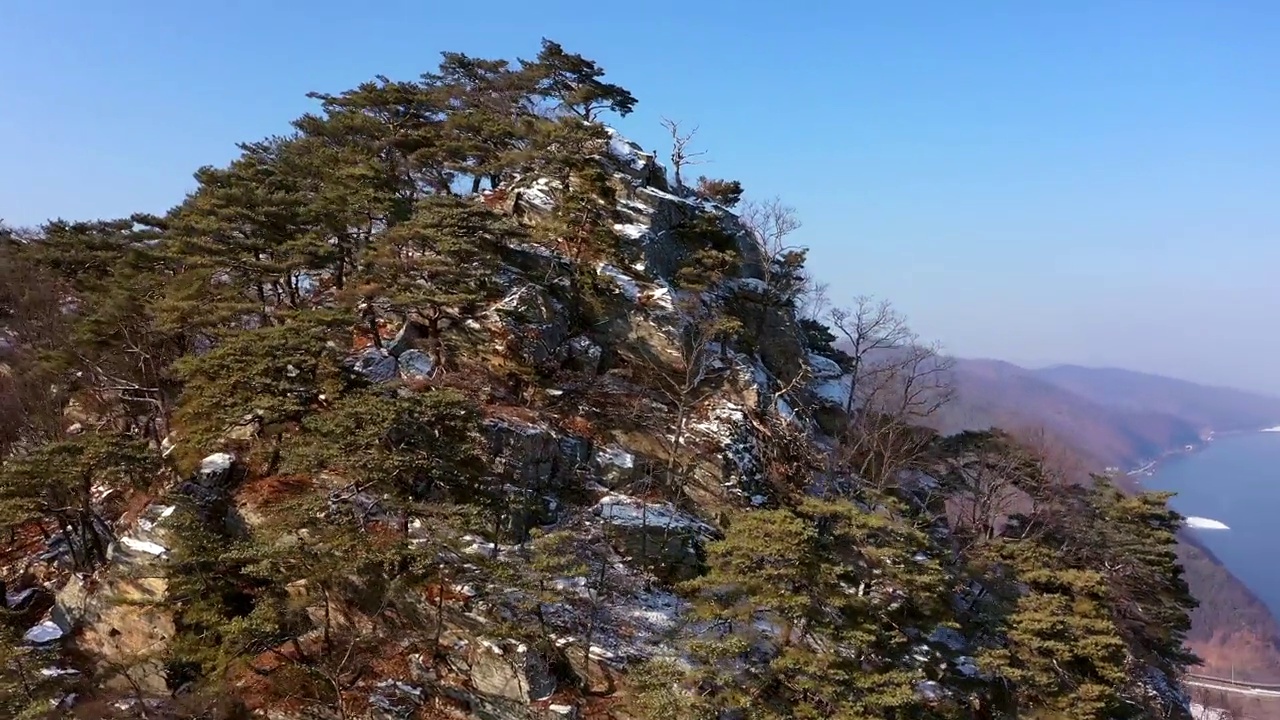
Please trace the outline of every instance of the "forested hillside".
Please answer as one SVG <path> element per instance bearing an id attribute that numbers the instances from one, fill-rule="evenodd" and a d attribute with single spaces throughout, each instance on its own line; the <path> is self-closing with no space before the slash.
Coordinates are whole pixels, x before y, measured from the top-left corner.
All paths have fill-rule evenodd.
<path id="1" fill-rule="evenodd" d="M 1068 481 L 1042 451 L 997 430 L 941 435 L 924 425 L 951 398 L 950 368 L 886 308 L 858 303 L 825 312 L 793 236 L 800 220 L 781 200 L 754 199 L 733 179 L 690 178 L 691 136 L 673 122 L 670 169 L 601 122 L 638 102 L 591 61 L 546 40 L 531 60 L 504 61 L 444 52 L 439 66 L 416 79 L 376 78 L 348 91 L 318 94 L 287 135 L 244 143 L 230 165 L 196 170 L 197 187 L 169 212 L 5 229 L 0 245 L 0 521 L 5 529 L 0 697 L 5 717 L 166 718 L 799 718 L 1187 718 L 1178 678 L 1194 657 L 1183 647 L 1192 600 L 1174 554 L 1179 518 L 1160 495 L 1124 495 L 1103 478 L 1088 486 Z"/>
<path id="2" fill-rule="evenodd" d="M 1260 428 L 1275 400 L 1238 391 L 1220 389 L 1129 371 L 1061 367 L 1035 371 L 1000 361 L 960 359 L 954 365 L 955 398 L 927 420 L 930 426 L 945 432 L 1001 426 L 1023 436 L 1052 443 L 1069 462 L 1059 464 L 1084 480 L 1090 471 L 1110 466 L 1128 470 L 1191 444 L 1199 446 L 1207 429 Z M 1188 642 L 1203 660 L 1202 672 L 1268 683 L 1280 680 L 1280 627 L 1265 604 L 1217 561 L 1190 532 L 1179 533 L 1179 554 L 1191 590 L 1201 604 L 1194 612 Z M 1131 491 L 1141 487 L 1141 477 L 1118 476 L 1117 482 Z M 1060 375 L 1073 379 L 1060 384 L 1045 378 Z M 1085 395 L 1072 391 L 1076 383 L 1085 387 Z"/>

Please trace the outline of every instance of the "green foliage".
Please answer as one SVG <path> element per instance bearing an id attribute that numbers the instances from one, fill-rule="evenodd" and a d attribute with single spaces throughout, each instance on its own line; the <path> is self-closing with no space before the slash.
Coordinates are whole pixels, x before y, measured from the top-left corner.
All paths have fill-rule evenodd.
<path id="1" fill-rule="evenodd" d="M 712 717 L 693 694 L 679 686 L 686 678 L 686 671 L 672 660 L 652 659 L 631 668 L 628 675 L 630 689 L 628 711 L 639 720 L 693 720 Z"/>
<path id="2" fill-rule="evenodd" d="M 693 219 L 681 224 L 675 230 L 677 238 L 686 250 L 686 255 L 676 275 L 676 284 L 681 288 L 698 291 L 708 290 L 737 273 L 742 259 L 738 239 L 725 229 L 718 216 L 710 213 L 700 213 Z"/>
<path id="3" fill-rule="evenodd" d="M 637 101 L 629 92 L 620 86 L 602 81 L 604 70 L 596 63 L 578 54 L 566 52 L 560 44 L 544 38 L 540 52 L 534 62 L 521 61 L 522 65 L 534 80 L 539 94 L 557 103 L 559 107 L 588 122 L 594 121 L 602 111 L 609 110 L 625 116 L 633 110 Z"/>
<path id="4" fill-rule="evenodd" d="M 719 708 L 740 708 L 751 718 L 885 717 L 922 708 L 913 686 L 924 677 L 907 663 L 913 642 L 900 628 L 930 626 L 947 617 L 950 586 L 939 565 L 918 555 L 928 544 L 927 537 L 899 518 L 863 510 L 845 501 L 808 500 L 795 510 L 752 511 L 732 517 L 724 539 L 707 547 L 709 573 L 685 586 L 696 595 L 695 615 L 720 626 L 720 633 L 691 643 L 692 654 L 703 664 L 696 670 L 698 680 L 715 688 L 714 702 Z"/>
<path id="5" fill-rule="evenodd" d="M 479 415 L 474 405 L 455 391 L 441 390 L 405 395 L 390 395 L 373 390 L 345 394 L 326 412 L 309 417 L 303 424 L 303 432 L 286 451 L 285 468 L 303 471 L 333 470 L 365 487 L 373 487 L 398 499 L 415 502 L 437 497 L 476 497 L 485 464 L 479 437 Z"/>
<path id="6" fill-rule="evenodd" d="M 741 201 L 744 191 L 740 181 L 708 178 L 704 176 L 699 176 L 695 190 L 699 197 L 730 209 Z"/>
<path id="7" fill-rule="evenodd" d="M 435 196 L 421 202 L 410 219 L 392 228 L 377 238 L 368 256 L 367 276 L 370 283 L 361 293 L 367 296 L 385 297 L 391 307 L 404 312 L 436 309 L 447 306 L 469 306 L 501 289 L 494 276 L 500 263 L 498 255 L 499 240 L 520 234 L 515 226 L 486 207 L 451 196 Z"/>
<path id="8" fill-rule="evenodd" d="M 87 569 L 105 561 L 109 537 L 105 534 L 106 524 L 93 507 L 94 491 L 133 489 L 145 487 L 156 479 L 159 466 L 157 458 L 145 443 L 118 435 L 89 433 L 44 445 L 23 456 L 8 460 L 0 469 L 0 524 L 11 530 L 30 522 L 51 523 L 65 532 L 77 569 Z"/>
<path id="9" fill-rule="evenodd" d="M 198 679 L 216 683 L 241 659 L 255 655 L 277 644 L 287 633 L 280 590 L 252 572 L 259 560 L 251 543 L 230 534 L 221 524 L 222 517 L 209 518 L 190 500 L 180 499 L 178 509 L 167 520 L 171 544 L 167 569 L 167 603 L 173 610 L 177 633 L 169 649 L 168 682 L 173 688 Z"/>
<path id="10" fill-rule="evenodd" d="M 314 312 L 291 323 L 225 333 L 207 353 L 184 357 L 174 368 L 185 383 L 177 418 L 191 445 L 207 452 L 217 447 L 229 428 L 251 416 L 265 427 L 300 421 L 316 408 L 322 395 L 334 396 L 343 388 L 344 376 L 333 318 Z"/>
<path id="11" fill-rule="evenodd" d="M 0 611 L 0 714 L 13 720 L 35 720 L 54 717 L 58 711 L 56 705 L 65 693 L 66 678 L 42 674 L 40 670 L 56 665 L 57 659 L 53 651 L 27 645 L 18 630 L 18 615 L 7 611 Z"/>

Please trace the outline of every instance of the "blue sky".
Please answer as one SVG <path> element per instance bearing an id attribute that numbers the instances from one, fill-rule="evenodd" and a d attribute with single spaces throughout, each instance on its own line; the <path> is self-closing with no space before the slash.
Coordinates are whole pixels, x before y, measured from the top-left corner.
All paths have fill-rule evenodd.
<path id="1" fill-rule="evenodd" d="M 288 120 L 312 107 L 308 90 L 338 91 L 378 73 L 409 79 L 434 66 L 442 49 L 483 56 L 531 57 L 543 35 L 598 61 L 641 100 L 636 112 L 617 125 L 647 148 L 663 147 L 661 115 L 700 125 L 699 138 L 715 163 L 698 170 L 741 180 L 756 197 L 780 196 L 799 210 L 814 266 L 840 300 L 862 292 L 891 298 L 921 332 L 956 353 L 1038 364 L 1069 362 L 1122 366 L 1280 393 L 1280 202 L 1280 4 L 1265 1 L 861 2 L 373 2 L 230 0 L 214 3 L 44 1 L 7 4 L 0 14 L 0 218 L 30 225 L 49 217 L 86 218 L 165 210 L 183 197 L 196 166 L 227 162 L 236 142 L 286 130 Z"/>

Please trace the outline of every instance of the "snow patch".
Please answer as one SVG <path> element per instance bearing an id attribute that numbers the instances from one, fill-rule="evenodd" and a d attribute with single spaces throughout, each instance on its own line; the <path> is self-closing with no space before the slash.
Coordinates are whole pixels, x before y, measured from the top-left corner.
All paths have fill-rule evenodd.
<path id="1" fill-rule="evenodd" d="M 227 453 L 214 453 L 204 458 L 201 463 L 200 468 L 200 473 L 210 475 L 224 473 L 230 470 L 234 461 L 233 456 Z"/>
<path id="2" fill-rule="evenodd" d="M 60 639 L 65 635 L 64 630 L 57 624 L 49 620 L 46 620 L 27 630 L 24 635 L 24 639 L 29 642 L 39 644 L 51 643 Z"/>
<path id="3" fill-rule="evenodd" d="M 644 240 L 650 233 L 649 228 L 643 225 L 630 223 L 618 223 L 613 226 L 614 231 L 623 237 L 635 241 Z"/>
<path id="4" fill-rule="evenodd" d="M 21 591 L 12 593 L 6 593 L 6 599 L 7 607 L 12 609 L 26 602 L 36 592 L 36 588 L 28 588 Z"/>
<path id="5" fill-rule="evenodd" d="M 131 550 L 146 553 L 157 556 L 163 555 L 167 552 L 167 548 L 153 542 L 127 537 L 120 537 L 120 543 Z"/>
<path id="6" fill-rule="evenodd" d="M 623 136 L 616 129 L 606 126 L 605 131 L 609 136 L 609 154 L 625 163 L 631 168 L 638 171 L 645 171 L 654 160 L 654 155 L 644 152 L 641 146 Z"/>
<path id="7" fill-rule="evenodd" d="M 851 381 L 851 376 L 846 375 L 835 378 L 820 379 L 809 386 L 811 391 L 820 399 L 832 404 L 843 407 L 848 398 Z"/>
<path id="8" fill-rule="evenodd" d="M 938 682 L 931 680 L 925 680 L 917 683 L 915 687 L 918 696 L 929 702 L 936 702 L 941 700 L 945 697 L 946 693 L 942 686 Z"/>
<path id="9" fill-rule="evenodd" d="M 598 272 L 611 278 L 618 284 L 622 292 L 627 298 L 633 302 L 637 301 L 640 296 L 640 289 L 636 281 L 616 267 L 607 263 L 600 263 L 597 267 Z"/>
<path id="10" fill-rule="evenodd" d="M 601 499 L 595 506 L 595 512 L 608 523 L 629 527 L 646 527 L 689 530 L 702 533 L 711 533 L 711 528 L 693 516 L 683 512 L 666 503 L 646 503 L 638 498 L 617 494 L 610 494 Z"/>
<path id="11" fill-rule="evenodd" d="M 1194 516 L 1185 517 L 1185 525 L 1191 528 L 1207 530 L 1229 530 L 1230 528 L 1225 524 L 1217 520 Z"/>
<path id="12" fill-rule="evenodd" d="M 819 379 L 827 379 L 840 378 L 844 373 L 838 364 L 833 360 L 824 356 L 814 353 L 809 353 L 807 358 L 813 377 Z"/>

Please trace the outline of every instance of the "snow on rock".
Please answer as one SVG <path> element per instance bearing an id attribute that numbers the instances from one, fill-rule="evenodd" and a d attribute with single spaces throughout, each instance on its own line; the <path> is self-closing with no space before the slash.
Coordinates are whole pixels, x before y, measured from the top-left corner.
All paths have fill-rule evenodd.
<path id="1" fill-rule="evenodd" d="M 146 510 L 144 516 L 138 520 L 138 525 L 144 532 L 152 532 L 160 522 L 167 518 L 176 510 L 176 506 L 170 505 L 151 505 Z"/>
<path id="2" fill-rule="evenodd" d="M 824 356 L 814 353 L 809 353 L 807 357 L 812 376 L 817 379 L 825 379 L 840 378 L 844 373 L 838 364 L 833 360 Z"/>
<path id="3" fill-rule="evenodd" d="M 49 677 L 59 677 L 79 675 L 80 671 L 73 669 L 62 668 L 54 666 L 43 668 L 39 671 L 42 676 Z"/>
<path id="4" fill-rule="evenodd" d="M 851 381 L 851 377 L 847 375 L 834 378 L 818 378 L 808 386 L 810 391 L 821 401 L 838 406 L 843 407 L 848 398 Z"/>
<path id="5" fill-rule="evenodd" d="M 689 530 L 704 534 L 710 534 L 713 529 L 693 516 L 677 509 L 668 503 L 647 503 L 634 497 L 618 494 L 609 494 L 597 502 L 594 511 L 601 519 L 611 524 L 630 527 L 643 527 Z"/>
<path id="6" fill-rule="evenodd" d="M 612 127 L 605 126 L 604 130 L 610 136 L 608 153 L 634 171 L 643 172 L 654 166 L 661 167 L 653 153 L 646 153 L 641 146 L 625 137 Z"/>
<path id="7" fill-rule="evenodd" d="M 434 361 L 425 353 L 416 349 L 411 349 L 402 353 L 397 359 L 397 366 L 400 377 L 405 380 L 412 380 L 427 379 L 433 376 L 435 369 Z"/>
<path id="8" fill-rule="evenodd" d="M 554 208 L 555 203 L 553 197 L 554 190 L 559 184 L 549 178 L 538 178 L 532 184 L 517 191 L 520 202 L 527 202 L 544 211 L 549 211 Z"/>
<path id="9" fill-rule="evenodd" d="M 674 312 L 675 308 L 674 303 L 674 297 L 671 288 L 664 285 L 646 290 L 642 293 L 643 302 L 649 307 L 666 312 Z"/>
<path id="10" fill-rule="evenodd" d="M 640 288 L 636 281 L 616 267 L 607 263 L 600 263 L 597 267 L 598 272 L 609 277 L 616 282 L 625 296 L 630 300 L 634 302 L 640 298 Z"/>
<path id="11" fill-rule="evenodd" d="M 45 644 L 57 641 L 63 637 L 65 632 L 60 626 L 50 620 L 45 620 L 25 632 L 24 639 L 28 642 L 39 644 Z"/>
<path id="12" fill-rule="evenodd" d="M 941 700 L 946 696 L 946 692 L 942 686 L 937 682 L 932 680 L 925 680 L 917 683 L 915 687 L 917 695 L 928 702 L 936 702 Z"/>
<path id="13" fill-rule="evenodd" d="M 120 543 L 131 550 L 157 556 L 161 556 L 168 552 L 166 548 L 156 543 L 125 536 L 120 538 Z"/>
<path id="14" fill-rule="evenodd" d="M 234 462 L 233 456 L 227 453 L 214 453 L 204 458 L 201 463 L 199 472 L 203 475 L 212 475 L 225 473 L 230 470 Z"/>
<path id="15" fill-rule="evenodd" d="M 371 347 L 346 361 L 352 369 L 375 383 L 389 382 L 397 377 L 397 364 L 396 359 L 383 349 Z"/>
<path id="16" fill-rule="evenodd" d="M 6 593 L 6 607 L 10 609 L 15 609 L 27 602 L 36 592 L 36 588 L 32 587 L 18 592 Z"/>
<path id="17" fill-rule="evenodd" d="M 641 241 L 650 237 L 651 232 L 647 226 L 633 223 L 618 223 L 613 226 L 614 231 L 624 238 L 634 241 Z"/>

